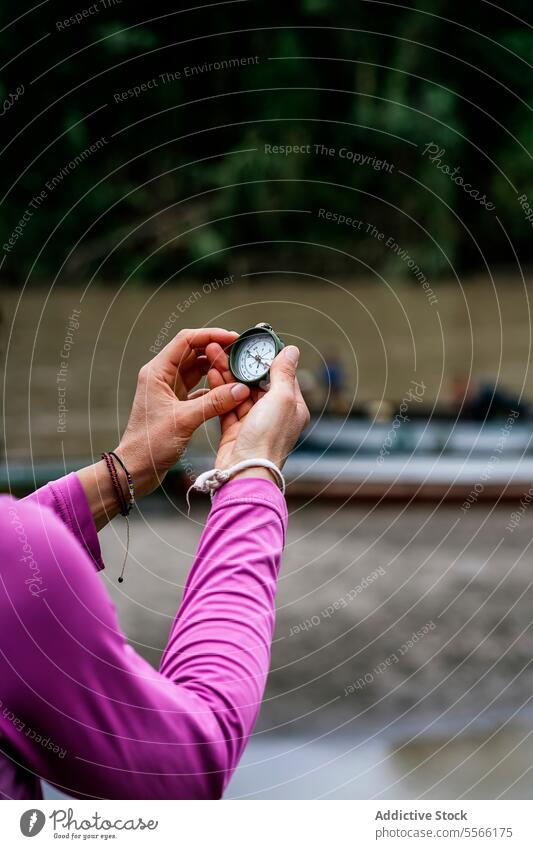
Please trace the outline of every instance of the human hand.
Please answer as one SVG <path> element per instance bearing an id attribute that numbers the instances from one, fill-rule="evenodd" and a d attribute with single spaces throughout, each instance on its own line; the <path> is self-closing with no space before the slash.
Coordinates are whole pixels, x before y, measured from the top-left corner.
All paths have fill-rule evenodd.
<path id="1" fill-rule="evenodd" d="M 281 469 L 300 434 L 309 422 L 309 412 L 301 393 L 296 376 L 299 351 L 295 346 L 288 346 L 282 350 L 274 360 L 270 370 L 270 385 L 267 391 L 252 390 L 251 396 L 233 409 L 220 417 L 221 435 L 215 467 L 223 469 L 246 459 L 261 458 L 269 459 Z M 227 355 L 218 344 L 214 343 L 206 347 L 206 354 L 211 365 L 207 375 L 209 385 L 213 391 L 234 380 L 229 367 Z M 243 476 L 256 474 L 256 470 L 249 470 L 238 474 Z"/>
<path id="2" fill-rule="evenodd" d="M 137 495 L 148 494 L 160 484 L 168 470 L 178 461 L 195 429 L 206 420 L 215 416 L 226 415 L 250 396 L 250 388 L 232 379 L 206 389 L 190 392 L 211 367 L 204 351 L 211 345 L 228 346 L 236 339 L 238 334 L 217 328 L 206 328 L 194 330 L 182 330 L 150 361 L 141 368 L 128 424 L 116 451 L 132 475 Z"/>

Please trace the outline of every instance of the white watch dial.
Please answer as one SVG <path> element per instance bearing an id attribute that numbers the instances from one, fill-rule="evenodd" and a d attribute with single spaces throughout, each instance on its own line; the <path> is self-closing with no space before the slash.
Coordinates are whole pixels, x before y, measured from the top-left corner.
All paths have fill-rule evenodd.
<path id="1" fill-rule="evenodd" d="M 242 342 L 239 347 L 237 358 L 238 369 L 241 379 L 248 381 L 257 381 L 263 378 L 268 372 L 276 354 L 274 340 L 269 334 L 259 333 L 259 334 L 247 337 Z"/>

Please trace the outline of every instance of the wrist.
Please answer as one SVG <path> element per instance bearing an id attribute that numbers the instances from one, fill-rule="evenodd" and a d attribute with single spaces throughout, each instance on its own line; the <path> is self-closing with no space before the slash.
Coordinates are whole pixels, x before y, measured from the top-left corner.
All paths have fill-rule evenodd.
<path id="1" fill-rule="evenodd" d="M 236 480 L 240 478 L 262 478 L 273 482 L 279 488 L 278 482 L 273 472 L 267 468 L 262 466 L 254 466 L 238 472 L 232 476 L 231 480 Z"/>
<path id="2" fill-rule="evenodd" d="M 229 459 L 224 461 L 222 468 L 228 468 L 241 462 L 260 458 L 272 462 L 281 472 L 287 458 L 285 455 L 280 456 L 278 452 L 271 450 L 264 450 L 259 446 L 256 450 L 234 451 Z"/>
<path id="3" fill-rule="evenodd" d="M 120 444 L 114 451 L 121 459 L 131 476 L 134 484 L 136 498 L 142 497 L 153 491 L 159 484 L 165 475 L 159 477 L 152 465 L 148 466 L 146 462 L 147 458 L 134 448 L 127 445 Z M 121 484 L 127 486 L 126 476 L 123 470 L 117 465 L 117 471 Z"/>
<path id="4" fill-rule="evenodd" d="M 97 531 L 103 527 L 119 513 L 120 509 L 113 486 L 105 461 L 101 460 L 78 471 L 77 475 L 84 490 Z"/>

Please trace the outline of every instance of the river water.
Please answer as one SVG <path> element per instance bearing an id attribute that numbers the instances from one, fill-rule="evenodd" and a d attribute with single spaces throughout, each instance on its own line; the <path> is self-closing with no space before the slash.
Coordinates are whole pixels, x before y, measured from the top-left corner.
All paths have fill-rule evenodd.
<path id="1" fill-rule="evenodd" d="M 432 307 L 418 287 L 397 283 L 309 280 L 275 274 L 241 278 L 223 284 L 224 278 L 173 282 L 163 287 L 145 288 L 126 285 L 27 289 L 22 294 L 4 291 L 0 305 L 3 315 L 2 345 L 5 352 L 5 449 L 11 462 L 27 462 L 28 457 L 53 459 L 96 453 L 113 443 L 124 425 L 140 366 L 152 357 L 162 330 L 169 334 L 184 327 L 218 325 L 241 331 L 259 321 L 269 321 L 287 342 L 297 343 L 302 349 L 301 367 L 313 377 L 323 358 L 338 353 L 345 373 L 344 405 L 361 405 L 383 398 L 396 402 L 405 395 L 414 377 L 425 384 L 424 403 L 430 407 L 449 403 L 452 380 L 470 378 L 473 384 L 494 379 L 507 389 L 533 398 L 533 379 L 530 368 L 530 303 L 533 298 L 533 283 L 496 276 L 494 282 L 485 279 L 443 282 L 438 286 L 438 303 Z M 68 408 L 60 420 L 59 405 Z"/>

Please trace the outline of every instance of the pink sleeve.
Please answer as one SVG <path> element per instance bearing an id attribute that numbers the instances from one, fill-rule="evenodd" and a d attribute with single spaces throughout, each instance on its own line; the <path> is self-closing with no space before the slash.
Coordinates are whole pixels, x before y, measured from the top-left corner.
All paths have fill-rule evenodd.
<path id="1" fill-rule="evenodd" d="M 105 798 L 219 798 L 233 773 L 253 727 L 265 686 L 274 620 L 274 598 L 287 518 L 285 502 L 275 485 L 265 480 L 248 478 L 229 483 L 216 496 L 158 673 L 127 644 L 110 600 L 95 570 L 88 567 L 87 536 L 69 532 L 69 521 L 60 521 L 38 500 L 0 499 L 0 530 L 4 545 L 0 576 L 0 678 L 2 685 L 0 728 L 3 751 L 11 763 L 51 782 L 69 795 Z"/>
<path id="2" fill-rule="evenodd" d="M 93 562 L 98 571 L 104 568 L 96 529 L 93 519 L 82 485 L 76 473 L 71 473 L 40 488 L 26 498 L 21 499 L 22 503 L 34 503 L 52 509 L 58 517 L 69 529 L 80 542 Z"/>
<path id="3" fill-rule="evenodd" d="M 226 743 L 226 782 L 238 762 L 257 717 L 266 682 L 274 624 L 277 578 L 287 519 L 286 502 L 276 485 L 261 479 L 248 478 L 226 484 L 217 494 L 188 579 L 181 607 L 176 617 L 160 667 L 162 674 L 192 691 L 213 710 Z"/>

